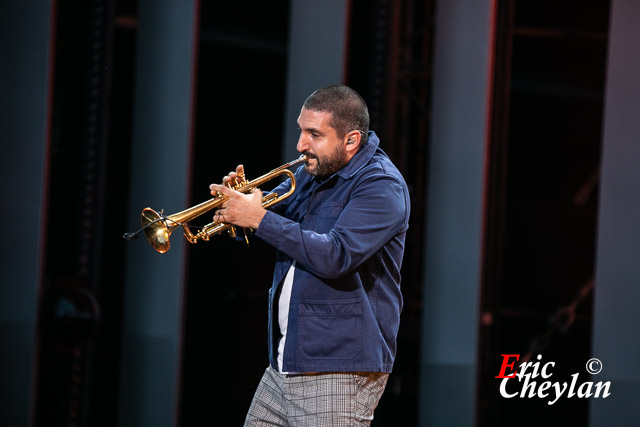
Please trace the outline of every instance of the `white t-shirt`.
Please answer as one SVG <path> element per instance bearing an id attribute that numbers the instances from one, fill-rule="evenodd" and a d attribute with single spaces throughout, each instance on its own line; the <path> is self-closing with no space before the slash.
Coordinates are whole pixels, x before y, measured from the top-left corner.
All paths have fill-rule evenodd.
<path id="1" fill-rule="evenodd" d="M 278 320 L 280 331 L 282 336 L 278 344 L 277 362 L 279 371 L 286 374 L 288 372 L 283 372 L 283 356 L 286 339 L 288 323 L 289 308 L 295 270 L 295 260 L 289 270 L 284 280 L 282 289 L 278 303 Z"/>

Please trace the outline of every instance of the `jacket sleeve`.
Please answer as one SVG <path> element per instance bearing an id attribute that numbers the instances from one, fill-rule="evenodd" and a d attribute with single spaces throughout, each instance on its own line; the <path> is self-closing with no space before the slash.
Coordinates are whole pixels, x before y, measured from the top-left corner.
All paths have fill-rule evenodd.
<path id="1" fill-rule="evenodd" d="M 409 204 L 406 186 L 394 176 L 382 173 L 375 173 L 364 178 L 353 188 L 349 198 L 329 232 L 321 233 L 304 229 L 302 224 L 283 217 L 274 212 L 268 211 L 256 232 L 257 236 L 294 259 L 312 273 L 323 278 L 333 279 L 338 278 L 353 271 L 399 233 L 406 230 L 408 224 Z"/>

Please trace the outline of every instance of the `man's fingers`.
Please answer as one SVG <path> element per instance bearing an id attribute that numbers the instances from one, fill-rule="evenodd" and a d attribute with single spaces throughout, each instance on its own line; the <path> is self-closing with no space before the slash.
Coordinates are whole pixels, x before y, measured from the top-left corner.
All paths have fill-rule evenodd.
<path id="1" fill-rule="evenodd" d="M 217 192 L 218 192 L 228 197 L 230 197 L 234 194 L 234 190 L 231 189 L 225 186 L 217 184 L 211 184 L 210 186 L 211 194 L 215 196 Z"/>
<path id="2" fill-rule="evenodd" d="M 224 212 L 221 210 L 216 210 L 213 216 L 213 221 L 216 223 L 226 222 Z"/>
<path id="3" fill-rule="evenodd" d="M 234 182 L 239 176 L 244 174 L 244 168 L 242 164 L 237 166 L 235 171 L 229 172 L 227 176 L 223 177 L 222 181 L 222 185 L 228 187 L 230 183 L 236 184 Z M 217 184 L 210 184 L 211 195 L 215 195 L 216 190 L 228 196 L 219 189 L 214 190 L 214 186 L 217 186 Z"/>

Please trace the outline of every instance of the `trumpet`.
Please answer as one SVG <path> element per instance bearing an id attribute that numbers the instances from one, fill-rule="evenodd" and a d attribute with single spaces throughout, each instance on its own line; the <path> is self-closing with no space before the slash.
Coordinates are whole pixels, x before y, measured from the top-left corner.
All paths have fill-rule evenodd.
<path id="1" fill-rule="evenodd" d="M 237 234 L 235 226 L 229 223 L 215 221 L 205 225 L 195 233 L 190 230 L 188 222 L 201 215 L 223 204 L 228 198 L 220 193 L 216 197 L 177 213 L 167 216 L 163 216 L 163 210 L 159 213 L 148 207 L 141 212 L 141 222 L 142 228 L 134 233 L 127 233 L 122 237 L 128 241 L 135 239 L 142 231 L 151 245 L 158 253 L 166 253 L 170 248 L 170 235 L 177 228 L 182 226 L 186 240 L 195 245 L 199 240 L 209 241 L 210 237 L 222 233 L 225 229 L 233 239 Z M 247 181 L 244 173 L 240 175 L 232 182 L 227 183 L 227 186 L 242 193 L 249 193 L 263 184 L 275 178 L 285 175 L 291 180 L 291 187 L 287 192 L 281 195 L 272 192 L 262 197 L 262 207 L 267 208 L 284 200 L 294 193 L 296 186 L 294 174 L 288 168 L 308 159 L 306 155 L 302 155 L 297 159 L 285 164 L 251 181 Z M 244 229 L 245 240 L 248 245 L 248 237 Z"/>

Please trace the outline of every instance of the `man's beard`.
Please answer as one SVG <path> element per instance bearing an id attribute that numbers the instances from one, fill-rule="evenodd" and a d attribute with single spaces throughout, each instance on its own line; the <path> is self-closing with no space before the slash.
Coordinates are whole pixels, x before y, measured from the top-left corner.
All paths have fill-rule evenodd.
<path id="1" fill-rule="evenodd" d="M 309 175 L 314 176 L 322 180 L 327 178 L 339 170 L 347 164 L 347 153 L 344 147 L 340 143 L 330 155 L 319 157 L 307 151 L 307 152 L 302 153 L 308 156 L 309 159 L 315 159 L 317 164 L 312 169 L 307 162 L 305 166 L 305 170 Z"/>

